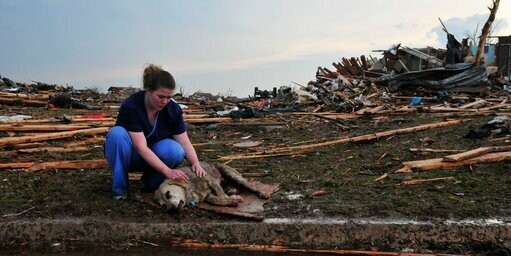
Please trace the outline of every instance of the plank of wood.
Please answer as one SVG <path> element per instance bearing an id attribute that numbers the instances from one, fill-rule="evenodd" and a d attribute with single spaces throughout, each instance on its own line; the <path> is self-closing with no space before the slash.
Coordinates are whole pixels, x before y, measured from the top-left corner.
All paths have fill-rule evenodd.
<path id="1" fill-rule="evenodd" d="M 29 172 L 45 170 L 52 169 L 99 169 L 108 167 L 108 163 L 103 159 L 98 159 L 96 160 L 79 160 L 65 161 L 43 162 L 42 163 L 32 162 L 12 163 L 0 164 L 0 169 L 24 169 Z"/>
<path id="2" fill-rule="evenodd" d="M 6 163 L 0 164 L 0 169 L 17 169 L 28 168 L 34 165 L 36 163 L 32 162 L 23 162 L 21 163 Z"/>
<path id="3" fill-rule="evenodd" d="M 450 176 L 451 177 L 444 177 L 425 179 L 421 179 L 407 180 L 402 182 L 401 184 L 406 185 L 414 185 L 421 184 L 429 182 L 448 181 L 453 180 L 453 181 L 457 180 L 455 178 Z"/>
<path id="4" fill-rule="evenodd" d="M 427 107 L 422 109 L 424 110 L 422 111 L 429 112 L 476 112 L 480 110 L 476 109 L 465 109 L 446 107 Z"/>
<path id="5" fill-rule="evenodd" d="M 199 203 L 195 206 L 199 208 L 217 213 L 220 213 L 229 215 L 254 220 L 261 221 L 265 218 L 262 216 L 250 213 L 234 211 L 219 207 L 215 207 L 206 203 Z"/>
<path id="6" fill-rule="evenodd" d="M 476 108 L 476 109 L 481 107 L 487 104 L 487 101 L 483 99 L 479 99 L 475 101 L 458 107 L 460 109 Z"/>
<path id="7" fill-rule="evenodd" d="M 98 128 L 83 129 L 72 131 L 59 132 L 48 134 L 44 134 L 32 136 L 15 137 L 7 138 L 0 138 L 0 147 L 11 144 L 15 144 L 33 142 L 44 141 L 58 139 L 71 137 L 77 135 L 83 135 L 100 134 L 105 133 L 110 129 L 107 127 L 102 127 Z"/>
<path id="8" fill-rule="evenodd" d="M 221 118 L 191 118 L 186 120 L 186 122 L 191 124 L 204 123 L 226 123 L 233 122 L 233 119 L 229 117 L 223 117 L 225 118 L 219 117 Z"/>
<path id="9" fill-rule="evenodd" d="M 390 94 L 391 97 L 397 99 L 403 99 L 408 101 L 411 100 L 412 96 L 402 96 L 394 94 Z M 471 99 L 467 96 L 453 96 L 452 99 L 455 100 L 464 100 L 466 101 Z M 423 100 L 438 100 L 437 98 L 433 97 L 422 97 Z"/>
<path id="10" fill-rule="evenodd" d="M 415 161 L 403 162 L 404 167 L 396 171 L 395 173 L 411 172 L 416 171 L 428 171 L 438 169 L 447 169 L 462 166 L 481 163 L 487 163 L 503 161 L 511 161 L 511 151 L 506 151 L 504 152 L 491 153 L 460 161 L 454 162 L 446 162 L 441 158 L 428 159 Z"/>
<path id="11" fill-rule="evenodd" d="M 286 114 L 293 115 L 314 115 L 319 116 L 317 115 L 326 116 L 330 118 L 341 119 L 352 119 L 359 118 L 359 115 L 353 114 L 331 113 L 333 112 L 312 113 L 298 112 L 291 112 L 293 113 L 288 113 Z"/>
<path id="12" fill-rule="evenodd" d="M 85 145 L 100 144 L 104 143 L 105 139 L 105 137 L 103 136 L 98 137 L 94 136 L 96 137 L 86 139 L 84 140 L 74 142 L 64 143 L 64 147 L 76 147 Z"/>
<path id="13" fill-rule="evenodd" d="M 16 151 L 22 153 L 36 153 L 45 152 L 60 153 L 64 153 L 77 152 L 89 150 L 91 148 L 85 147 L 43 147 L 41 148 L 40 148 L 20 149 Z"/>
<path id="14" fill-rule="evenodd" d="M 458 154 L 450 155 L 444 157 L 444 161 L 449 162 L 461 161 L 464 160 L 482 155 L 493 152 L 509 151 L 511 150 L 511 146 L 501 146 L 499 147 L 483 147 L 464 152 Z"/>
<path id="15" fill-rule="evenodd" d="M 64 123 L 63 120 L 55 119 L 51 119 L 47 118 L 49 119 L 36 119 L 14 120 L 4 121 L 0 122 L 0 123 L 9 124 L 44 124 L 49 123 L 60 124 Z M 115 119 L 111 117 L 99 118 L 77 118 L 71 117 L 72 123 L 82 123 L 86 122 L 97 123 L 111 123 L 115 122 Z"/>
<path id="16" fill-rule="evenodd" d="M 183 114 L 183 117 L 185 120 L 190 119 L 207 118 L 209 117 L 209 114 Z"/>
<path id="17" fill-rule="evenodd" d="M 34 142 L 30 143 L 24 143 L 13 145 L 13 148 L 16 149 L 33 148 L 45 146 L 49 145 L 48 144 L 47 142 Z"/>
<path id="18" fill-rule="evenodd" d="M 0 91 L 0 95 L 1 97 L 12 98 L 17 98 L 22 99 L 37 100 L 44 101 L 49 99 L 51 95 L 47 94 L 36 94 L 32 95 L 21 93 L 20 93 L 1 92 Z"/>
<path id="19" fill-rule="evenodd" d="M 289 152 L 270 154 L 266 154 L 262 152 L 255 152 L 257 153 L 247 154 L 230 155 L 218 157 L 218 160 L 224 160 L 222 161 L 231 160 L 249 159 L 260 158 L 274 157 L 281 156 L 294 156 L 292 157 L 299 156 L 304 156 L 302 155 L 306 152 Z"/>
<path id="20" fill-rule="evenodd" d="M 410 113 L 418 112 L 418 109 L 416 108 L 411 108 L 407 106 L 402 107 L 397 109 L 381 110 L 380 110 L 373 113 L 373 114 L 382 115 L 400 115 Z"/>
<path id="21" fill-rule="evenodd" d="M 385 107 L 382 105 L 371 108 L 364 108 L 355 112 L 356 114 L 361 115 L 373 114 L 377 112 L 382 110 Z"/>
<path id="22" fill-rule="evenodd" d="M 472 150 L 468 151 L 457 154 L 445 156 L 442 161 L 451 162 L 456 162 L 475 157 L 489 153 L 493 152 L 492 151 L 491 147 L 481 147 L 483 148 L 479 148 Z"/>
<path id="23" fill-rule="evenodd" d="M 220 160 L 246 159 L 253 158 L 261 158 L 273 156 L 291 155 L 300 154 L 321 148 L 338 144 L 353 142 L 367 141 L 395 135 L 413 132 L 459 124 L 466 120 L 452 120 L 443 122 L 421 125 L 418 126 L 388 131 L 352 137 L 311 144 L 277 148 L 263 152 L 225 156 L 219 157 Z"/>
<path id="24" fill-rule="evenodd" d="M 459 124 L 465 120 L 451 120 L 453 121 L 448 121 L 430 124 L 426 124 L 413 127 L 406 128 L 381 132 L 346 138 L 339 139 L 320 143 L 298 146 L 293 146 L 285 148 L 277 148 L 266 153 L 276 153 L 286 151 L 301 150 L 308 149 L 317 148 L 350 142 L 354 142 L 367 141 L 377 139 L 394 135 L 407 133 L 442 127 Z"/>
<path id="25" fill-rule="evenodd" d="M 445 149 L 441 149 L 423 148 L 410 148 L 409 150 L 412 152 L 426 152 L 439 153 L 456 152 L 462 152 L 465 150 L 457 150 Z"/>
<path id="26" fill-rule="evenodd" d="M 47 102 L 45 101 L 31 100 L 26 99 L 28 100 L 17 98 L 12 98 L 0 97 L 0 104 L 11 105 L 16 106 L 20 105 L 23 106 L 42 107 L 46 106 L 47 104 Z"/>
<path id="27" fill-rule="evenodd" d="M 480 108 L 481 111 L 486 111 L 502 108 L 510 108 L 511 106 L 511 104 L 506 104 L 508 100 L 509 99 L 504 99 L 501 103 L 493 105 L 494 106 L 489 106 L 484 108 Z"/>
<path id="28" fill-rule="evenodd" d="M 31 172 L 44 170 L 51 169 L 94 169 L 108 168 L 108 163 L 104 158 L 99 160 L 84 160 L 62 161 L 50 162 L 40 163 L 36 164 L 28 168 L 26 171 Z"/>
<path id="29" fill-rule="evenodd" d="M 90 126 L 86 125 L 12 125 L 9 124 L 5 125 L 0 125 L 0 131 L 12 131 L 16 132 L 25 131 L 33 132 L 38 131 L 68 131 L 82 129 L 90 128 Z"/>

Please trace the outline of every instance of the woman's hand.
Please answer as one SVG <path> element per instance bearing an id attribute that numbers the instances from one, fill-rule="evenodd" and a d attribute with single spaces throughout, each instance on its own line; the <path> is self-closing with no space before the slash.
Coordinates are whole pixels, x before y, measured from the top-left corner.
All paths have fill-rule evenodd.
<path id="1" fill-rule="evenodd" d="M 188 182 L 189 181 L 189 177 L 182 171 L 178 169 L 171 169 L 169 168 L 165 173 L 166 178 L 167 178 L 171 180 L 180 180 L 184 182 Z"/>
<path id="2" fill-rule="evenodd" d="M 207 174 L 200 164 L 201 163 L 194 163 L 196 164 L 192 164 L 191 167 L 192 170 L 197 176 L 202 178 L 203 177 L 207 175 Z"/>

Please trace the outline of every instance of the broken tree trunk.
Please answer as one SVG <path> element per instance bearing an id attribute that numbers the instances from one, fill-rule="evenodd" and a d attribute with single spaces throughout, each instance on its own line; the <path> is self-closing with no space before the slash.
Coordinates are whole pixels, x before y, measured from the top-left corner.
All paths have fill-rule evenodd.
<path id="1" fill-rule="evenodd" d="M 475 63 L 478 67 L 481 63 L 481 60 L 483 56 L 483 52 L 486 41 L 489 34 L 490 33 L 492 24 L 495 19 L 498 8 L 500 1 L 501 0 L 493 0 L 493 7 L 488 7 L 489 11 L 490 9 L 490 14 L 487 20 L 482 29 L 481 36 L 480 36 L 477 50 L 475 58 Z"/>
<path id="2" fill-rule="evenodd" d="M 8 138 L 0 138 L 0 147 L 11 144 L 15 144 L 33 142 L 44 141 L 65 138 L 75 136 L 75 135 L 96 134 L 106 133 L 110 129 L 107 127 L 99 127 L 101 128 L 96 128 L 84 129 L 72 131 L 60 132 L 48 134 L 44 134 L 31 136 L 16 137 Z"/>

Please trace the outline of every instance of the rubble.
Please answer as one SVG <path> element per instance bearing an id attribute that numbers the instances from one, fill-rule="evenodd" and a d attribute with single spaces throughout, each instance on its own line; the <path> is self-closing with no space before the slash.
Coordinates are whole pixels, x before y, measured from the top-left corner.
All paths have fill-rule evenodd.
<path id="1" fill-rule="evenodd" d="M 342 58 L 340 62 L 332 63 L 336 71 L 320 66 L 316 71 L 316 80 L 308 82 L 306 86 L 300 85 L 298 89 L 289 86 L 275 87 L 270 91 L 255 88 L 253 98 L 245 99 L 216 96 L 209 93 L 198 92 L 188 97 L 179 94 L 175 97 L 185 113 L 186 122 L 192 124 L 232 123 L 277 113 L 298 112 L 318 113 L 320 118 L 337 122 L 346 118 L 354 118 L 358 116 L 391 113 L 410 113 L 414 112 L 445 113 L 449 112 L 482 115 L 488 112 L 511 108 L 508 103 L 510 83 L 503 70 L 495 74 L 488 75 L 486 71 L 489 64 L 485 67 L 469 63 L 443 64 L 449 62 L 458 62 L 464 59 L 460 45 L 452 35 L 448 33 L 448 50 L 436 49 L 429 47 L 418 49 L 397 45 L 388 50 L 380 50 L 383 56 L 380 60 L 374 57 Z M 125 97 L 141 89 L 130 87 L 110 87 L 107 94 L 102 94 L 95 90 L 77 90 L 69 86 L 51 85 L 39 82 L 31 84 L 17 83 L 3 76 L 0 91 L 0 104 L 24 107 L 72 108 L 88 110 L 114 109 L 120 105 Z M 105 120 L 96 118 L 84 126 L 62 128 L 61 133 L 72 135 L 102 126 L 112 125 L 112 117 L 107 115 Z M 57 134 L 26 137 L 0 138 L 0 145 L 7 145 L 11 143 L 32 142 L 62 137 Z M 3 131 L 27 131 L 35 127 L 26 125 L 23 129 L 4 126 Z M 351 117 L 335 116 L 335 113 L 355 114 Z M 81 118 L 76 118 L 62 123 L 76 123 Z M 44 120 L 30 120 L 31 124 L 44 123 Z M 340 121 L 339 126 L 343 129 L 350 129 Z M 58 131 L 57 121 L 52 130 Z M 19 125 L 24 121 L 17 121 L 14 125 Z M 457 47 L 458 52 L 450 48 Z"/>
<path id="2" fill-rule="evenodd" d="M 184 110 L 186 121 L 191 124 L 232 123 L 277 113 L 294 113 L 301 112 L 322 114 L 317 116 L 323 119 L 338 122 L 348 117 L 336 117 L 334 113 L 354 114 L 354 117 L 390 113 L 408 113 L 417 112 L 440 113 L 462 113 L 476 115 L 511 108 L 508 102 L 510 94 L 509 69 L 494 69 L 498 72 L 487 73 L 491 66 L 510 67 L 502 64 L 502 50 L 509 50 L 509 37 L 498 37 L 504 45 L 497 44 L 499 55 L 496 63 L 488 63 L 484 66 L 478 66 L 473 63 L 461 63 L 472 53 L 467 51 L 466 40 L 460 43 L 445 29 L 448 40 L 447 49 L 436 49 L 431 47 L 413 48 L 398 44 L 387 50 L 374 50 L 383 54 L 381 58 L 360 56 L 360 57 L 341 58 L 339 62 L 332 63 L 333 69 L 325 67 L 318 67 L 315 74 L 316 80 L 310 81 L 305 85 L 295 83 L 298 87 L 284 86 L 265 91 L 255 86 L 253 97 L 246 99 L 216 96 L 209 93 L 197 92 L 189 96 L 177 94 L 174 98 Z M 24 108 L 28 107 L 58 109 L 108 110 L 117 108 L 126 97 L 141 89 L 132 87 L 110 87 L 105 95 L 96 89 L 77 90 L 71 87 L 34 82 L 30 84 L 16 82 L 6 77 L 2 77 L 0 86 L 0 104 Z M 86 126 L 111 125 L 111 115 L 109 121 L 96 119 Z M 31 120 L 31 124 L 44 123 L 43 120 Z M 1 138 L 2 145 L 6 145 L 7 138 Z M 343 129 L 349 128 L 340 122 L 339 126 Z M 76 123 L 79 118 L 70 122 Z"/>
<path id="3" fill-rule="evenodd" d="M 222 143 L 232 148 L 234 152 L 216 152 L 216 160 L 227 161 L 242 159 L 250 166 L 251 161 L 276 157 L 291 158 L 313 156 L 320 159 L 327 149 L 343 144 L 374 143 L 413 133 L 421 133 L 419 138 L 410 139 L 412 146 L 405 149 L 415 154 L 451 154 L 438 158 L 403 160 L 400 155 L 392 155 L 392 152 L 380 153 L 372 168 L 386 171 L 375 182 L 385 182 L 401 173 L 409 173 L 511 160 L 509 146 L 497 147 L 479 147 L 475 149 L 429 148 L 440 144 L 442 133 L 436 137 L 422 135 L 428 130 L 441 129 L 466 123 L 468 118 L 476 116 L 498 116 L 485 126 L 470 132 L 465 137 L 476 140 L 487 138 L 502 141 L 509 140 L 510 103 L 509 60 L 497 58 L 497 62 L 479 66 L 472 63 L 457 63 L 468 59 L 464 50 L 453 54 L 452 64 L 445 64 L 450 55 L 449 49 L 412 48 L 398 44 L 387 50 L 375 50 L 382 53 L 381 59 L 371 56 L 342 58 L 330 67 L 318 67 L 314 79 L 303 85 L 274 87 L 270 90 L 254 87 L 254 96 L 247 99 L 227 97 L 200 92 L 188 96 L 178 94 L 173 98 L 182 108 L 190 131 L 198 127 L 204 131 L 205 137 L 196 147 Z M 141 89 L 132 87 L 110 87 L 105 95 L 94 89 L 77 90 L 69 86 L 52 85 L 39 82 L 23 84 L 2 76 L 0 85 L 0 159 L 9 161 L 0 165 L 0 170 L 32 172 L 65 169 L 79 170 L 108 169 L 107 165 L 100 152 L 108 128 L 114 125 L 117 109 L 126 97 Z M 329 128 L 343 135 L 328 135 L 333 131 L 321 130 L 312 138 L 301 141 L 291 141 L 281 129 L 294 129 L 305 132 L 308 125 L 324 122 L 332 124 Z M 420 114 L 446 119 L 437 122 L 403 125 L 398 117 Z M 416 185 L 444 182 L 459 182 L 452 176 L 422 179 L 399 180 L 398 185 Z M 365 158 L 348 148 L 340 158 L 319 173 L 326 176 L 337 166 L 352 158 Z M 325 198 L 337 192 L 332 188 L 316 188 L 310 191 L 302 191 L 310 197 Z M 354 134 L 347 134 L 358 129 L 353 120 L 371 123 L 370 129 Z M 502 37 L 498 53 L 505 50 L 509 54 L 509 37 Z M 392 118 L 396 124 L 390 129 L 375 129 Z M 350 175 L 351 167 L 346 169 L 331 176 L 342 177 Z M 251 135 L 263 133 L 272 134 L 267 141 Z M 79 159 L 66 159 L 65 153 L 80 153 Z M 219 138 L 235 134 L 236 140 L 222 142 Z M 64 105 L 54 102 L 64 94 Z M 319 183 L 328 184 L 333 178 L 327 177 Z M 279 178 L 288 174 L 273 174 L 270 178 Z M 41 155 L 51 155 L 49 159 L 41 160 Z M 400 162 L 400 168 L 394 168 L 393 162 Z M 265 176 L 270 172 L 258 170 Z M 255 131 L 250 134 L 238 131 Z M 221 134 L 224 129 L 230 134 Z M 311 182 L 305 179 L 301 183 Z"/>

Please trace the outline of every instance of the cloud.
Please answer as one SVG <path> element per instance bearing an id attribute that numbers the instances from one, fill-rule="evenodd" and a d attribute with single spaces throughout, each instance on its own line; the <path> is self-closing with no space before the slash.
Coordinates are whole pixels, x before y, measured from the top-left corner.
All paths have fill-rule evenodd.
<path id="1" fill-rule="evenodd" d="M 245 58 L 227 61 L 219 59 L 200 63 L 194 62 L 174 63 L 166 65 L 173 66 L 176 66 L 172 69 L 183 74 L 188 74 L 210 72 L 218 72 L 250 69 L 270 64 L 303 59 L 313 55 L 318 55 L 331 53 L 332 54 L 338 53 L 350 43 L 344 42 L 337 40 L 328 40 L 323 38 L 320 40 L 314 40 L 304 41 L 294 44 L 286 46 L 284 49 L 270 49 L 275 52 L 268 52 L 259 56 Z M 351 43 L 352 47 L 357 47 L 355 44 Z"/>
<path id="2" fill-rule="evenodd" d="M 443 21 L 446 27 L 447 31 L 455 36 L 458 41 L 464 38 L 469 38 L 473 40 L 477 40 L 481 33 L 481 30 L 488 18 L 489 14 L 477 14 L 463 18 L 456 17 Z M 442 26 L 440 25 L 433 28 L 429 34 L 436 35 L 438 46 L 445 47 L 447 40 L 446 33 L 442 30 Z M 492 28 L 491 35 L 498 35 L 500 31 L 504 31 L 508 26 L 507 20 L 499 18 L 496 18 L 492 24 Z"/>

